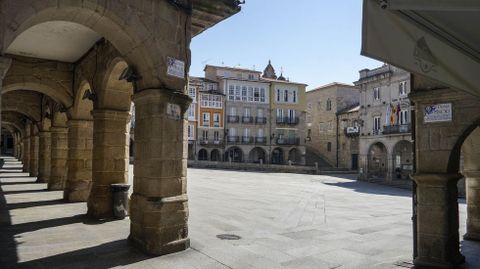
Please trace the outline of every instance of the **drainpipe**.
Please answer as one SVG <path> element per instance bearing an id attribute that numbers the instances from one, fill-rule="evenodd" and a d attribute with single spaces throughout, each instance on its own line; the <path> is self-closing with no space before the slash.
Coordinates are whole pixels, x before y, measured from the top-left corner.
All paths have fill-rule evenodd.
<path id="1" fill-rule="evenodd" d="M 337 111 L 336 116 L 336 166 L 338 169 L 339 165 L 339 116 Z"/>

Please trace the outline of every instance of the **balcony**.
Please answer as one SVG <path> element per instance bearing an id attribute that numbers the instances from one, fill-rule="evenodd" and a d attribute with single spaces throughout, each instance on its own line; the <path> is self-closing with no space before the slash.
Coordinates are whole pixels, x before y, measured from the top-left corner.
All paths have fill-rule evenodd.
<path id="1" fill-rule="evenodd" d="M 220 122 L 213 122 L 213 127 L 219 128 L 220 126 L 221 128 Z"/>
<path id="2" fill-rule="evenodd" d="M 252 144 L 253 142 L 253 137 L 249 136 L 243 136 L 242 139 L 242 144 Z"/>
<path id="3" fill-rule="evenodd" d="M 278 145 L 299 145 L 300 143 L 300 138 L 277 138 L 276 143 Z"/>
<path id="4" fill-rule="evenodd" d="M 200 141 L 200 145 L 208 145 L 209 144 L 209 140 L 207 139 L 201 139 Z"/>
<path id="5" fill-rule="evenodd" d="M 202 125 L 202 127 L 210 127 L 210 122 L 208 121 L 204 121 Z"/>
<path id="6" fill-rule="evenodd" d="M 242 123 L 248 124 L 253 123 L 253 117 L 249 116 L 243 116 L 242 119 Z"/>
<path id="7" fill-rule="evenodd" d="M 295 125 L 299 124 L 299 118 L 297 117 L 285 117 L 283 118 L 277 118 L 276 123 L 278 124 L 282 124 Z"/>
<path id="8" fill-rule="evenodd" d="M 231 144 L 235 144 L 239 142 L 240 141 L 240 137 L 238 136 L 227 136 L 227 143 Z"/>
<path id="9" fill-rule="evenodd" d="M 267 122 L 267 118 L 265 117 L 255 117 L 255 123 L 258 124 L 266 124 Z"/>
<path id="10" fill-rule="evenodd" d="M 233 115 L 228 115 L 227 118 L 227 122 L 230 123 L 239 123 L 240 120 L 238 119 L 241 117 Z"/>
<path id="11" fill-rule="evenodd" d="M 346 127 L 344 130 L 345 135 L 348 137 L 352 137 L 359 136 L 360 132 L 360 129 L 357 125 L 356 127 Z"/>
<path id="12" fill-rule="evenodd" d="M 267 141 L 266 137 L 255 137 L 255 144 L 260 145 L 266 145 Z"/>
<path id="13" fill-rule="evenodd" d="M 223 145 L 223 141 L 221 140 L 217 140 L 219 139 L 212 141 L 213 143 L 212 144 L 216 146 L 220 146 Z"/>
<path id="14" fill-rule="evenodd" d="M 404 125 L 386 126 L 385 125 L 382 133 L 386 135 L 387 134 L 398 134 L 407 133 L 411 133 L 411 125 L 409 124 L 404 124 Z"/>

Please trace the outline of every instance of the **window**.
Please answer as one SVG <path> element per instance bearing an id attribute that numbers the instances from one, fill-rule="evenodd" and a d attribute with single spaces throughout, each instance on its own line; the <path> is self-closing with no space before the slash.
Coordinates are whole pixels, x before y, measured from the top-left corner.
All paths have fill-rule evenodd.
<path id="1" fill-rule="evenodd" d="M 332 148 L 332 144 L 333 143 L 329 142 L 327 144 L 327 151 L 330 152 L 331 152 Z"/>
<path id="2" fill-rule="evenodd" d="M 249 87 L 248 90 L 248 100 L 249 102 L 253 102 L 254 98 L 253 99 L 254 92 L 253 94 L 254 90 L 253 87 Z"/>
<path id="3" fill-rule="evenodd" d="M 190 140 L 194 140 L 194 125 L 190 124 L 189 124 L 187 128 L 188 138 Z"/>
<path id="4" fill-rule="evenodd" d="M 276 97 L 277 101 L 277 102 L 281 102 L 281 90 L 279 89 L 277 89 L 277 99 Z"/>
<path id="5" fill-rule="evenodd" d="M 281 109 L 277 109 L 277 117 L 278 119 L 282 119 L 283 121 L 284 115 L 283 110 Z"/>
<path id="6" fill-rule="evenodd" d="M 257 132 L 257 137 L 263 137 L 264 135 L 264 130 L 262 129 L 258 129 Z"/>
<path id="7" fill-rule="evenodd" d="M 229 136 L 236 136 L 236 128 L 230 128 L 229 131 Z"/>
<path id="8" fill-rule="evenodd" d="M 407 81 L 403 81 L 399 83 L 399 95 L 402 96 L 408 95 L 407 94 Z"/>
<path id="9" fill-rule="evenodd" d="M 265 88 L 260 88 L 260 102 L 265 103 L 266 101 L 266 99 Z"/>
<path id="10" fill-rule="evenodd" d="M 249 117 L 251 113 L 249 112 L 251 111 L 249 107 L 245 107 L 244 110 L 244 115 L 245 117 Z"/>
<path id="11" fill-rule="evenodd" d="M 311 138 L 311 129 L 308 129 L 307 132 L 307 137 Z"/>
<path id="12" fill-rule="evenodd" d="M 208 87 L 209 91 L 214 91 L 215 89 L 215 85 L 213 84 L 208 84 Z"/>
<path id="13" fill-rule="evenodd" d="M 220 127 L 220 113 L 214 113 L 213 115 L 213 119 L 214 127 Z"/>
<path id="14" fill-rule="evenodd" d="M 400 123 L 401 125 L 405 125 L 408 124 L 409 120 L 408 119 L 408 112 L 407 110 L 404 110 L 400 111 Z"/>
<path id="15" fill-rule="evenodd" d="M 249 128 L 245 128 L 244 131 L 244 136 L 246 137 L 250 136 L 250 129 Z"/>
<path id="16" fill-rule="evenodd" d="M 196 96 L 196 88 L 194 87 L 189 87 L 189 90 L 188 95 L 193 98 L 195 102 Z"/>
<path id="17" fill-rule="evenodd" d="M 221 96 L 208 94 L 202 94 L 201 97 L 201 105 L 202 107 L 221 108 L 223 107 L 222 100 Z"/>
<path id="18" fill-rule="evenodd" d="M 234 101 L 235 89 L 234 85 L 230 85 L 229 87 L 228 98 L 230 101 Z"/>
<path id="19" fill-rule="evenodd" d="M 196 108 L 195 104 L 191 104 L 188 110 L 188 116 L 189 120 L 195 120 L 195 112 Z"/>
<path id="20" fill-rule="evenodd" d="M 326 105 L 326 110 L 329 111 L 332 109 L 332 103 L 330 99 L 328 99 Z"/>
<path id="21" fill-rule="evenodd" d="M 294 110 L 289 109 L 288 112 L 288 117 L 292 120 L 294 120 L 296 115 L 296 111 Z"/>
<path id="22" fill-rule="evenodd" d="M 230 107 L 230 115 L 232 116 L 236 116 L 237 115 L 236 108 L 237 107 Z"/>
<path id="23" fill-rule="evenodd" d="M 375 116 L 373 120 L 374 120 L 373 125 L 373 130 L 376 131 L 380 130 L 380 116 Z"/>
<path id="24" fill-rule="evenodd" d="M 204 112 L 202 116 L 203 120 L 203 126 L 209 126 L 210 124 L 210 113 L 206 113 Z"/>
<path id="25" fill-rule="evenodd" d="M 312 103 L 308 103 L 307 106 L 307 110 L 310 111 L 312 110 Z"/>
<path id="26" fill-rule="evenodd" d="M 204 140 L 208 140 L 208 130 L 203 130 L 202 133 L 202 139 Z"/>
<path id="27" fill-rule="evenodd" d="M 321 101 L 320 99 L 317 103 L 317 110 L 320 111 L 321 109 Z"/>
<path id="28" fill-rule="evenodd" d="M 242 88 L 242 101 L 246 102 L 247 100 L 247 88 L 248 87 L 244 86 Z"/>
<path id="29" fill-rule="evenodd" d="M 258 108 L 257 111 L 257 117 L 261 118 L 261 116 L 262 118 L 264 114 L 264 110 L 262 108 Z"/>
<path id="30" fill-rule="evenodd" d="M 293 92 L 293 103 L 297 103 L 297 92 L 295 89 Z"/>
<path id="31" fill-rule="evenodd" d="M 220 140 L 219 137 L 219 131 L 214 131 L 214 141 L 219 141 Z"/>
<path id="32" fill-rule="evenodd" d="M 254 88 L 254 102 L 258 102 L 260 101 L 260 97 L 259 88 Z"/>
<path id="33" fill-rule="evenodd" d="M 241 87 L 237 85 L 235 87 L 235 101 L 240 101 L 241 99 Z"/>
<path id="34" fill-rule="evenodd" d="M 374 101 L 375 100 L 380 100 L 380 88 L 378 87 L 377 87 L 373 88 Z"/>
<path id="35" fill-rule="evenodd" d="M 288 102 L 288 90 L 284 90 L 284 102 Z"/>
<path id="36" fill-rule="evenodd" d="M 248 79 L 251 80 L 255 80 L 255 76 L 252 74 L 248 74 Z"/>

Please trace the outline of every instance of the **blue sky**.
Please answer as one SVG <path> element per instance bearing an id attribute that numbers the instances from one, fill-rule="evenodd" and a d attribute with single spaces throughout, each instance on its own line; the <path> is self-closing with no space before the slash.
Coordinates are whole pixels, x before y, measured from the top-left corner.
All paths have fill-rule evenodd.
<path id="1" fill-rule="evenodd" d="M 241 12 L 194 38 L 191 44 L 192 56 L 192 62 L 190 74 L 194 76 L 203 76 L 203 69 L 206 64 L 234 66 L 239 65 L 245 68 L 254 68 L 260 72 L 264 69 L 270 58 L 279 75 L 281 66 L 284 71 L 284 76 L 293 81 L 306 83 L 310 89 L 332 82 L 341 82 L 350 84 L 358 78 L 358 70 L 365 68 L 373 68 L 381 65 L 382 63 L 360 55 L 361 41 L 361 18 L 362 0 L 356 0 L 246 0 Z"/>

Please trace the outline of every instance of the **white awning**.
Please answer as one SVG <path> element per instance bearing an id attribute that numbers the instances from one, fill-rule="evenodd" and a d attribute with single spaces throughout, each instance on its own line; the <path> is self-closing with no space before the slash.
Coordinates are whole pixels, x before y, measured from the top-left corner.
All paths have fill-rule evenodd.
<path id="1" fill-rule="evenodd" d="M 414 73 L 420 74 L 455 88 L 461 89 L 480 97 L 480 0 L 364 0 L 362 55 L 384 61 Z"/>

